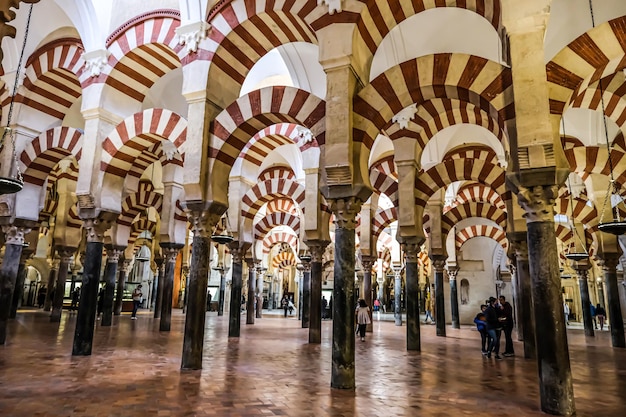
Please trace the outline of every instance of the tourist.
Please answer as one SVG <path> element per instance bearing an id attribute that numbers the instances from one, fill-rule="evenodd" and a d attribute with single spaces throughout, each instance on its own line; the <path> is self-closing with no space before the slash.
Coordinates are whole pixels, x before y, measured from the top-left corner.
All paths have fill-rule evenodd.
<path id="1" fill-rule="evenodd" d="M 80 297 L 80 293 L 81 289 L 80 287 L 76 287 L 72 293 L 71 298 L 71 310 L 73 311 L 77 310 Z"/>
<path id="2" fill-rule="evenodd" d="M 565 321 L 566 325 L 569 325 L 569 322 L 570 308 L 567 302 L 565 301 L 564 300 L 563 305 Z"/>
<path id="3" fill-rule="evenodd" d="M 502 330 L 502 324 L 499 318 L 498 307 L 496 298 L 490 296 L 489 301 L 489 305 L 485 311 L 486 325 L 486 329 L 488 334 L 491 339 L 486 356 L 490 359 L 492 352 L 495 353 L 495 359 L 503 359 L 499 354 L 501 330 Z"/>
<path id="4" fill-rule="evenodd" d="M 367 324 L 370 324 L 371 322 L 369 315 L 369 308 L 366 303 L 364 299 L 359 299 L 358 306 L 356 310 L 357 321 L 358 327 L 358 333 L 363 343 L 365 340 L 365 336 Z"/>
<path id="5" fill-rule="evenodd" d="M 503 317 L 502 323 L 505 336 L 505 350 L 503 355 L 507 357 L 510 356 L 514 356 L 514 350 L 512 337 L 512 333 L 514 325 L 513 312 L 513 308 L 509 302 L 507 302 L 505 296 L 501 296 L 499 297 L 501 317 Z"/>
<path id="6" fill-rule="evenodd" d="M 595 329 L 598 329 L 596 315 L 596 307 L 592 304 L 590 302 L 590 311 L 593 323 Z"/>
<path id="7" fill-rule="evenodd" d="M 284 311 L 284 317 L 287 317 L 287 315 L 289 307 L 289 300 L 287 297 L 287 295 L 284 295 L 281 301 L 281 305 Z"/>
<path id="8" fill-rule="evenodd" d="M 474 322 L 481 336 L 481 351 L 483 355 L 487 355 L 488 351 L 487 352 L 488 344 L 488 336 L 486 328 L 486 320 L 484 312 L 487 308 L 487 306 L 483 304 L 481 307 L 481 311 L 475 316 Z"/>
<path id="9" fill-rule="evenodd" d="M 322 296 L 321 305 L 322 309 L 321 313 L 322 315 L 322 319 L 326 319 L 327 318 L 327 314 L 328 302 L 325 297 L 326 296 Z"/>
<path id="10" fill-rule="evenodd" d="M 375 298 L 373 311 L 378 312 L 380 309 L 380 302 L 377 298 L 376 300 Z"/>
<path id="11" fill-rule="evenodd" d="M 429 294 L 426 295 L 425 312 L 426 316 L 425 317 L 424 323 L 427 323 L 430 318 L 432 324 L 434 324 L 435 320 L 433 316 L 433 303 L 432 296 Z"/>
<path id="12" fill-rule="evenodd" d="M 597 304 L 596 307 L 596 316 L 600 324 L 600 330 L 603 331 L 603 329 L 606 317 L 606 312 L 604 308 L 599 304 Z"/>
<path id="13" fill-rule="evenodd" d="M 38 291 L 37 301 L 38 307 L 39 308 L 43 308 L 44 304 L 45 304 L 45 300 L 47 292 L 47 290 L 45 286 L 42 286 Z"/>
<path id="14" fill-rule="evenodd" d="M 142 286 L 143 285 L 139 284 L 132 293 L 133 307 L 131 319 L 136 320 L 137 319 L 136 315 L 139 307 L 142 301 L 143 294 L 142 293 Z"/>

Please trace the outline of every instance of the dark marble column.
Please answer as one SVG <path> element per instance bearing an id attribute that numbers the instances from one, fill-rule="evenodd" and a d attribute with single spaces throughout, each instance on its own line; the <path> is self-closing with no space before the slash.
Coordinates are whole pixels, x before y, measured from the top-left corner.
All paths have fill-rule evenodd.
<path id="1" fill-rule="evenodd" d="M 303 268 L 302 303 L 301 307 L 302 315 L 302 328 L 309 328 L 310 324 L 311 293 L 311 268 L 310 257 L 306 258 L 306 260 L 301 258 Z"/>
<path id="2" fill-rule="evenodd" d="M 112 325 L 115 288 L 119 257 L 124 253 L 125 247 L 117 246 L 110 246 L 106 248 L 107 262 L 105 267 L 104 280 L 105 284 L 104 288 L 103 305 L 101 324 L 101 326 L 108 327 Z"/>
<path id="3" fill-rule="evenodd" d="M 601 255 L 603 267 L 607 300 L 607 310 L 611 333 L 612 346 L 622 348 L 626 347 L 626 343 L 624 331 L 624 324 L 620 305 L 616 267 L 619 261 L 620 254 L 614 253 L 606 253 Z"/>
<path id="4" fill-rule="evenodd" d="M 589 336 L 594 337 L 595 335 L 592 316 L 590 308 L 591 304 L 590 299 L 588 283 L 588 272 L 591 267 L 588 259 L 574 263 L 574 268 L 577 273 L 578 282 L 581 298 L 581 306 L 583 315 L 583 319 L 585 336 Z"/>
<path id="5" fill-rule="evenodd" d="M 219 316 L 223 316 L 224 314 L 225 300 L 226 278 L 226 270 L 222 267 L 223 268 L 219 271 L 220 275 L 219 297 L 218 302 L 218 308 L 217 315 Z M 232 292 L 231 295 L 232 297 Z"/>
<path id="6" fill-rule="evenodd" d="M 419 303 L 419 291 L 418 254 L 420 250 L 420 245 L 413 243 L 403 243 L 402 246 L 405 256 L 406 303 L 407 325 L 407 338 L 406 342 L 407 350 L 412 351 L 421 351 L 420 330 Z"/>
<path id="7" fill-rule="evenodd" d="M 360 211 L 361 203 L 358 199 L 351 197 L 346 199 L 329 200 L 331 209 L 335 217 L 335 246 L 333 301 L 333 332 L 332 355 L 331 387 L 341 389 L 355 389 L 355 300 L 354 291 L 355 269 L 355 239 L 356 215 Z"/>
<path id="8" fill-rule="evenodd" d="M 445 316 L 445 306 L 444 281 L 444 266 L 446 261 L 446 257 L 442 255 L 433 255 L 432 260 L 433 267 L 435 274 L 435 301 L 434 305 L 435 309 L 436 333 L 437 336 L 446 337 Z"/>
<path id="9" fill-rule="evenodd" d="M 183 248 L 184 244 L 170 243 L 162 243 L 160 244 L 164 258 L 164 275 L 158 279 L 163 281 L 163 290 L 161 304 L 160 322 L 159 329 L 161 331 L 170 331 L 171 325 L 172 306 L 173 300 L 173 292 L 175 269 L 176 262 L 179 251 Z"/>
<path id="10" fill-rule="evenodd" d="M 401 326 L 402 324 L 401 298 L 402 292 L 402 274 L 401 276 L 402 268 L 398 267 L 394 269 L 394 321 L 396 326 Z"/>
<path id="11" fill-rule="evenodd" d="M 307 245 L 311 253 L 311 290 L 310 297 L 311 301 L 310 308 L 309 335 L 309 343 L 313 343 L 317 344 L 321 343 L 321 324 L 322 312 L 321 308 L 322 292 L 322 259 L 325 249 L 329 242 L 325 241 L 306 241 Z"/>
<path id="12" fill-rule="evenodd" d="M 25 280 L 27 275 L 27 270 L 26 261 L 31 257 L 34 252 L 34 249 L 29 249 L 27 244 L 24 243 L 22 253 L 20 259 L 20 263 L 18 269 L 15 288 L 13 292 L 13 297 L 11 305 L 11 309 L 9 313 L 9 319 L 16 319 L 17 309 L 21 307 L 24 287 Z"/>
<path id="13" fill-rule="evenodd" d="M 55 248 L 60 258 L 59 269 L 57 275 L 54 297 L 50 319 L 51 322 L 60 322 L 62 313 L 64 296 L 65 284 L 67 278 L 69 265 L 72 257 L 76 253 L 76 248 L 72 247 L 61 247 L 63 246 Z"/>
<path id="14" fill-rule="evenodd" d="M 520 315 L 518 320 L 521 324 L 521 328 L 523 332 L 524 352 L 525 359 L 537 359 L 537 353 L 536 346 L 535 325 L 534 304 L 532 294 L 532 287 L 529 266 L 527 236 L 526 232 L 521 232 L 519 237 L 524 239 L 515 242 L 516 272 L 519 285 L 519 307 Z"/>
<path id="15" fill-rule="evenodd" d="M 181 369 L 197 370 L 202 368 L 203 345 L 206 311 L 208 276 L 210 269 L 210 248 L 211 242 L 210 238 L 212 231 L 220 216 L 212 214 L 203 209 L 191 209 L 192 204 L 188 204 L 189 211 L 188 216 L 193 232 L 192 252 L 187 289 L 187 305 Z"/>
<path id="16" fill-rule="evenodd" d="M 541 404 L 542 411 L 551 414 L 569 416 L 575 414 L 574 397 L 564 314 L 562 303 L 561 282 L 555 232 L 554 215 L 554 202 L 558 194 L 558 185 L 550 186 L 534 186 L 530 188 L 521 187 L 518 196 L 519 203 L 526 212 L 529 270 L 531 281 L 535 323 L 536 340 L 541 342 L 536 344 Z"/>
<path id="17" fill-rule="evenodd" d="M 229 318 L 229 337 L 240 337 L 241 308 L 242 288 L 243 260 L 245 250 L 239 246 L 239 241 L 234 241 L 229 246 L 232 259 L 232 275 L 231 292 Z"/>
<path id="18" fill-rule="evenodd" d="M 257 279 L 256 286 L 256 318 L 262 318 L 263 300 L 264 276 L 264 274 L 267 269 L 262 266 L 257 267 L 256 275 Z"/>
<path id="19" fill-rule="evenodd" d="M 157 267 L 157 275 L 155 276 L 156 284 L 156 297 L 153 317 L 157 319 L 161 317 L 162 307 L 163 294 L 164 290 L 165 268 L 164 258 L 161 253 L 157 252 L 154 260 Z"/>
<path id="20" fill-rule="evenodd" d="M 72 355 L 79 356 L 86 356 L 91 355 L 92 349 L 95 322 L 97 310 L 97 301 L 101 268 L 102 261 L 104 232 L 109 228 L 113 219 L 112 216 L 107 215 L 101 218 L 85 219 L 83 228 L 86 230 L 87 237 L 86 252 L 83 264 L 82 284 L 73 343 Z"/>
<path id="21" fill-rule="evenodd" d="M 254 260 L 250 259 L 246 259 L 246 263 L 248 268 L 248 296 L 246 302 L 246 324 L 255 324 L 255 304 L 256 282 L 256 266 Z"/>
<path id="22" fill-rule="evenodd" d="M 51 255 L 52 257 L 51 268 L 49 272 L 47 283 L 47 289 L 43 311 L 51 311 L 52 307 L 53 298 L 54 294 L 52 292 L 55 288 L 55 284 L 59 266 L 59 260 L 55 257 L 54 248 Z"/>
<path id="23" fill-rule="evenodd" d="M 375 297 L 373 297 L 372 288 L 372 267 L 375 261 L 372 257 L 367 256 L 363 256 L 361 261 L 363 268 L 363 293 L 362 297 L 366 302 L 369 308 L 369 312 L 371 323 L 368 324 L 365 331 L 371 333 L 373 330 L 373 301 Z"/>
<path id="24" fill-rule="evenodd" d="M 20 261 L 24 243 L 24 236 L 30 232 L 31 228 L 29 228 L 13 225 L 2 225 L 2 230 L 5 235 L 5 252 L 3 261 L 0 267 L 0 345 L 4 345 L 6 341 L 6 337 L 7 323 L 11 307 Z"/>
<path id="25" fill-rule="evenodd" d="M 124 290 L 126 282 L 128 268 L 130 264 L 131 260 L 124 259 L 121 264 L 118 261 L 118 267 L 119 271 L 118 276 L 116 294 L 114 308 L 114 316 L 120 316 L 122 311 Z"/>
<path id="26" fill-rule="evenodd" d="M 448 273 L 450 288 L 451 316 L 451 326 L 456 329 L 460 329 L 459 305 L 458 302 L 457 276 L 459 269 L 458 267 L 451 267 L 448 269 Z"/>

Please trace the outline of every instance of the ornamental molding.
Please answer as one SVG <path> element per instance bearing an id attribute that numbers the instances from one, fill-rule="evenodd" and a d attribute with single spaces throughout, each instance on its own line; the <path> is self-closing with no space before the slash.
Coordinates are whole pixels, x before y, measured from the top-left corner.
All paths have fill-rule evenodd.
<path id="1" fill-rule="evenodd" d="M 105 68 L 108 62 L 108 58 L 110 54 L 109 50 L 103 49 L 100 49 L 88 52 L 87 52 L 82 55 L 82 58 L 85 62 L 85 70 L 90 73 L 90 77 L 97 77 L 101 75 Z"/>
<path id="2" fill-rule="evenodd" d="M 207 33 L 211 26 L 206 21 L 199 21 L 179 26 L 175 31 L 179 39 L 179 44 L 187 46 L 186 47 L 187 54 L 189 54 L 197 52 L 199 44 L 207 38 Z"/>
<path id="3" fill-rule="evenodd" d="M 342 12 L 343 4 L 343 0 L 317 0 L 318 7 L 319 6 L 327 5 L 328 9 L 328 14 L 331 15 L 335 13 L 335 12 L 339 13 Z"/>

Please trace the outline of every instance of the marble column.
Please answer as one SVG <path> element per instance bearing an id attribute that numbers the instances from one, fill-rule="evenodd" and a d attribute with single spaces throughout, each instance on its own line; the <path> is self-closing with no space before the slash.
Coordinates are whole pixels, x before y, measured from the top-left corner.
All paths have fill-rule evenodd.
<path id="1" fill-rule="evenodd" d="M 124 290 L 126 283 L 128 268 L 130 264 L 131 260 L 129 259 L 124 259 L 120 265 L 118 261 L 118 268 L 119 270 L 117 284 L 116 294 L 114 306 L 114 316 L 120 316 L 122 311 Z"/>
<path id="2" fill-rule="evenodd" d="M 513 305 L 515 321 L 514 327 L 516 331 L 517 335 L 517 340 L 523 342 L 524 336 L 523 323 L 521 319 L 522 311 L 520 299 L 520 295 L 521 293 L 519 276 L 518 276 L 515 256 L 513 251 L 509 258 L 508 268 L 511 274 L 511 283 L 513 287 Z M 513 245 L 512 241 L 510 245 Z"/>
<path id="3" fill-rule="evenodd" d="M 161 317 L 164 286 L 165 267 L 164 258 L 162 253 L 156 252 L 154 260 L 157 268 L 157 273 L 154 278 L 156 281 L 156 295 L 155 306 L 154 310 L 153 317 L 157 319 Z"/>
<path id="4" fill-rule="evenodd" d="M 192 251 L 188 281 L 186 289 L 187 295 L 187 305 L 181 369 L 197 370 L 202 368 L 203 345 L 206 314 L 207 290 L 210 261 L 210 247 L 211 243 L 210 236 L 215 225 L 221 216 L 211 214 L 203 209 L 195 209 L 188 203 L 189 212 L 188 217 L 193 232 Z"/>
<path id="5" fill-rule="evenodd" d="M 301 257 L 303 269 L 302 292 L 302 303 L 301 307 L 302 315 L 302 328 L 309 328 L 310 324 L 311 294 L 311 268 L 310 257 L 306 258 L 306 260 Z"/>
<path id="6" fill-rule="evenodd" d="M 574 262 L 574 269 L 576 270 L 581 298 L 581 304 L 585 336 L 589 336 L 594 337 L 595 335 L 593 323 L 593 319 L 591 315 L 591 306 L 588 283 L 588 272 L 591 267 L 588 258 L 582 261 Z"/>
<path id="7" fill-rule="evenodd" d="M 44 311 L 51 311 L 52 307 L 53 297 L 52 291 L 55 287 L 56 278 L 58 273 L 59 265 L 59 261 L 56 257 L 53 249 L 51 254 L 52 260 L 47 282 L 47 289 L 46 296 L 44 302 Z"/>
<path id="8" fill-rule="evenodd" d="M 451 326 L 456 329 L 460 329 L 459 305 L 458 302 L 457 276 L 459 269 L 458 267 L 448 267 L 448 273 L 450 288 L 451 315 Z"/>
<path id="9" fill-rule="evenodd" d="M 162 243 L 160 244 L 164 258 L 164 274 L 159 277 L 159 281 L 163 281 L 159 330 L 169 332 L 171 327 L 171 321 L 173 298 L 173 292 L 175 269 L 177 257 L 180 250 L 185 245 L 174 243 Z"/>
<path id="10" fill-rule="evenodd" d="M 264 277 L 265 268 L 258 266 L 256 273 L 257 280 L 256 285 L 256 318 L 262 318 L 263 301 Z"/>
<path id="11" fill-rule="evenodd" d="M 402 292 L 402 274 L 401 276 L 402 268 L 400 267 L 394 267 L 394 321 L 396 326 L 402 326 L 401 298 Z"/>
<path id="12" fill-rule="evenodd" d="M 321 344 L 321 330 L 322 312 L 321 308 L 322 292 L 322 260 L 325 249 L 329 242 L 325 241 L 307 241 L 306 243 L 309 248 L 311 255 L 311 288 L 310 297 L 311 301 L 310 308 L 309 335 L 309 343 Z"/>
<path id="13" fill-rule="evenodd" d="M 256 282 L 256 266 L 254 260 L 250 259 L 246 259 L 246 263 L 248 268 L 248 296 L 246 302 L 246 324 L 255 324 L 255 304 Z"/>
<path id="14" fill-rule="evenodd" d="M 362 265 L 363 269 L 363 295 L 362 297 L 365 301 L 369 308 L 370 322 L 366 328 L 366 332 L 371 333 L 373 330 L 373 301 L 374 299 L 372 291 L 372 267 L 375 261 L 374 257 L 367 256 L 363 256 L 361 260 Z"/>
<path id="15" fill-rule="evenodd" d="M 536 349 L 540 386 L 541 410 L 550 414 L 563 415 L 571 415 L 575 413 L 573 389 L 566 329 L 561 290 L 561 281 L 554 220 L 554 203 L 558 193 L 558 186 L 554 185 L 526 187 L 519 186 L 518 202 L 526 212 L 529 271 L 531 281 L 536 340 Z"/>
<path id="16" fill-rule="evenodd" d="M 355 389 L 355 300 L 354 291 L 355 269 L 355 238 L 356 216 L 360 210 L 361 201 L 353 197 L 343 199 L 329 200 L 330 206 L 335 218 L 334 284 L 332 301 L 333 315 L 332 369 L 331 374 L 331 387 L 341 389 Z"/>
<path id="17" fill-rule="evenodd" d="M 226 281 L 226 271 L 224 267 L 219 271 L 220 275 L 219 297 L 218 302 L 218 307 L 217 316 L 224 316 L 225 299 Z M 231 293 L 231 299 L 232 297 L 232 291 Z"/>
<path id="18" fill-rule="evenodd" d="M 436 335 L 442 337 L 446 337 L 445 316 L 444 283 L 444 266 L 446 261 L 446 257 L 442 255 L 434 255 L 432 258 L 432 262 L 435 275 L 435 301 L 434 305 L 435 309 Z"/>
<path id="19" fill-rule="evenodd" d="M 401 245 L 405 255 L 406 307 L 407 321 L 406 346 L 408 351 L 421 351 L 420 330 L 419 301 L 419 293 L 418 254 L 420 250 L 420 245 L 413 243 L 404 243 Z"/>
<path id="20" fill-rule="evenodd" d="M 230 244 L 229 246 L 232 259 L 232 274 L 231 293 L 229 315 L 229 337 L 240 337 L 241 307 L 242 289 L 243 257 L 245 252 L 243 248 L 240 248 L 238 240 Z"/>
<path id="21" fill-rule="evenodd" d="M 30 232 L 31 228 L 24 227 L 13 225 L 2 225 L 2 230 L 5 235 L 5 251 L 2 263 L 0 267 L 0 345 L 5 345 L 6 339 L 7 323 L 11 307 L 15 285 L 24 243 L 24 236 Z"/>
<path id="22" fill-rule="evenodd" d="M 115 289 L 118 263 L 119 261 L 119 257 L 124 253 L 125 247 L 117 246 L 108 246 L 106 248 L 107 260 L 105 268 L 104 277 L 105 287 L 104 285 L 103 308 L 102 313 L 101 326 L 108 327 L 112 325 Z"/>
<path id="23" fill-rule="evenodd" d="M 91 355 L 92 349 L 94 330 L 97 308 L 97 301 L 101 268 L 103 247 L 104 233 L 111 225 L 111 221 L 106 220 L 106 218 L 96 218 L 92 219 L 85 219 L 83 227 L 86 231 L 87 241 L 85 258 L 83 264 L 82 284 L 73 343 L 72 355 L 77 356 L 86 356 Z"/>
<path id="24" fill-rule="evenodd" d="M 27 248 L 29 246 L 25 244 L 23 248 L 18 269 L 15 288 L 13 292 L 13 297 L 11 305 L 11 309 L 9 313 L 9 319 L 16 319 L 17 309 L 21 307 L 22 303 L 22 299 L 24 290 L 24 285 L 27 274 L 28 269 L 26 265 L 26 261 L 31 257 L 35 250 Z"/>
<path id="25" fill-rule="evenodd" d="M 52 306 L 52 311 L 50 317 L 50 322 L 60 322 L 61 318 L 63 305 L 65 285 L 68 273 L 69 265 L 72 257 L 76 251 L 76 248 L 72 247 L 65 247 L 61 246 L 56 248 L 56 251 L 60 258 L 59 269 L 57 274 L 57 278 Z"/>
<path id="26" fill-rule="evenodd" d="M 527 236 L 526 232 L 521 232 L 520 235 L 521 240 L 515 242 L 516 273 L 519 284 L 519 307 L 520 315 L 518 320 L 521 324 L 521 328 L 523 332 L 524 352 L 525 359 L 536 359 L 537 355 L 535 331 L 535 321 L 533 297 L 529 266 Z"/>
<path id="27" fill-rule="evenodd" d="M 607 302 L 606 308 L 610 325 L 612 345 L 614 347 L 624 348 L 626 345 L 624 330 L 624 324 L 620 305 L 616 267 L 619 262 L 620 254 L 614 253 L 606 253 L 601 255 L 602 261 L 602 266 L 604 274 Z"/>

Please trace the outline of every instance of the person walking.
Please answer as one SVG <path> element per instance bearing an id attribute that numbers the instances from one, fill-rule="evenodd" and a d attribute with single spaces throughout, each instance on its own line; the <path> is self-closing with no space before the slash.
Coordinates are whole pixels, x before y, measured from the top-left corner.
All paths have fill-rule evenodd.
<path id="1" fill-rule="evenodd" d="M 606 316 L 606 312 L 604 308 L 598 303 L 596 306 L 596 316 L 600 325 L 600 330 L 603 331 L 603 329 L 605 322 Z"/>
<path id="2" fill-rule="evenodd" d="M 598 328 L 596 316 L 596 307 L 592 304 L 590 304 L 590 311 L 594 327 L 597 331 Z"/>
<path id="3" fill-rule="evenodd" d="M 356 314 L 358 327 L 358 333 L 360 336 L 362 342 L 366 341 L 365 340 L 365 336 L 367 324 L 370 324 L 371 322 L 369 314 L 369 308 L 366 303 L 364 299 L 360 299 L 356 310 Z"/>
<path id="4" fill-rule="evenodd" d="M 71 311 L 73 311 L 77 310 L 80 297 L 80 293 L 81 289 L 80 287 L 76 287 L 72 293 L 71 300 Z"/>
<path id="5" fill-rule="evenodd" d="M 563 304 L 565 321 L 566 325 L 569 325 L 569 322 L 570 308 L 566 300 L 565 302 L 564 300 Z"/>
<path id="6" fill-rule="evenodd" d="M 488 351 L 487 352 L 488 344 L 488 337 L 486 327 L 486 318 L 484 313 L 487 308 L 485 304 L 481 305 L 481 310 L 475 317 L 474 322 L 481 336 L 481 352 L 483 355 L 487 355 Z"/>
<path id="7" fill-rule="evenodd" d="M 136 315 L 139 307 L 142 301 L 143 294 L 142 293 L 142 286 L 143 285 L 139 284 L 132 293 L 133 307 L 131 319 L 136 320 L 137 319 Z"/>
<path id="8" fill-rule="evenodd" d="M 431 294 L 429 293 L 426 298 L 425 309 L 425 314 L 426 314 L 425 318 L 424 323 L 427 323 L 429 319 L 431 320 L 431 324 L 435 324 L 435 320 L 433 316 L 433 302 Z"/>
<path id="9" fill-rule="evenodd" d="M 488 348 L 487 357 L 491 359 L 491 354 L 495 353 L 495 359 L 503 359 L 499 354 L 500 340 L 502 325 L 499 319 L 499 316 L 496 298 L 490 297 L 488 301 L 489 305 L 485 311 L 486 327 L 487 332 L 491 340 Z"/>
<path id="10" fill-rule="evenodd" d="M 513 308 L 509 302 L 507 302 L 505 296 L 500 295 L 499 299 L 500 305 L 500 316 L 505 319 L 501 321 L 505 335 L 505 350 L 503 355 L 506 357 L 514 356 L 514 350 L 512 337 L 512 333 L 514 326 L 513 312 Z"/>
<path id="11" fill-rule="evenodd" d="M 327 314 L 328 302 L 325 297 L 326 296 L 322 296 L 321 305 L 321 309 L 322 319 L 326 319 L 327 318 Z"/>
<path id="12" fill-rule="evenodd" d="M 284 311 L 284 316 L 286 319 L 288 311 L 289 307 L 289 300 L 287 297 L 287 295 L 284 295 L 281 301 L 281 305 Z"/>

